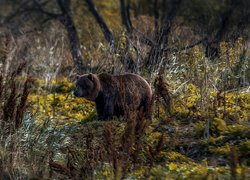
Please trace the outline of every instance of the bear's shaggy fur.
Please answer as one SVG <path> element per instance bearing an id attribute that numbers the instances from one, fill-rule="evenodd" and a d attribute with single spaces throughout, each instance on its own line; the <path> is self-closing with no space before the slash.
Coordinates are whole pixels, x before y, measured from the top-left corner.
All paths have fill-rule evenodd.
<path id="1" fill-rule="evenodd" d="M 125 115 L 125 111 L 129 109 L 134 111 L 141 110 L 144 112 L 145 118 L 151 119 L 152 107 L 152 91 L 148 83 L 141 76 L 134 74 L 129 74 L 119 75 L 115 76 L 107 73 L 102 73 L 100 74 L 86 74 L 79 77 L 76 83 L 76 88 L 74 91 L 74 95 L 78 97 L 83 97 L 96 103 L 96 108 L 99 119 L 104 120 L 110 119 L 114 116 L 120 117 Z"/>

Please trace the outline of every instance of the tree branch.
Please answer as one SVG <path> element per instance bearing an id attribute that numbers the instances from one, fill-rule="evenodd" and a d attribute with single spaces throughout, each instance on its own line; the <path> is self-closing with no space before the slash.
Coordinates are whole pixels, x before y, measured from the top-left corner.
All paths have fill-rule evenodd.
<path id="1" fill-rule="evenodd" d="M 49 12 L 45 10 L 44 10 L 43 6 L 46 4 L 42 3 L 44 4 L 40 4 L 37 0 L 35 0 L 33 1 L 36 7 L 37 7 L 37 11 L 38 10 L 42 13 L 52 18 L 58 19 L 58 18 L 62 16 L 61 14 L 57 14 Z M 46 1 L 46 3 L 50 2 L 48 1 L 50 0 Z"/>
<path id="2" fill-rule="evenodd" d="M 106 24 L 104 20 L 98 12 L 92 0 L 85 0 L 86 4 L 87 3 L 89 10 L 93 15 L 95 19 L 99 25 L 103 33 L 105 38 L 109 43 L 109 44 L 113 44 L 114 43 L 114 39 L 113 35 Z"/>
<path id="3" fill-rule="evenodd" d="M 8 15 L 10 16 L 6 18 L 4 22 L 5 23 L 9 22 L 14 18 L 19 15 L 23 13 L 23 10 L 22 10 L 26 5 L 27 7 L 27 4 L 31 1 L 27 0 L 26 1 L 22 3 L 16 11 L 10 15 Z"/>
<path id="4" fill-rule="evenodd" d="M 68 0 L 57 0 L 57 4 L 58 4 L 62 12 L 62 14 L 70 14 L 71 13 L 70 10 L 70 1 Z"/>
<path id="5" fill-rule="evenodd" d="M 158 29 L 159 25 L 158 23 L 159 19 L 158 4 L 158 0 L 155 0 L 153 4 L 154 19 L 155 29 L 156 31 Z"/>
<path id="6" fill-rule="evenodd" d="M 166 63 L 165 61 L 161 62 L 164 56 L 165 49 L 166 49 L 168 45 L 168 41 L 171 30 L 173 23 L 174 18 L 175 18 L 179 8 L 182 1 L 183 0 L 173 0 L 167 5 L 171 6 L 169 10 L 165 11 L 165 8 L 162 8 L 162 16 L 159 18 L 161 23 L 159 28 L 155 30 L 155 44 L 151 49 L 148 56 L 147 60 L 145 61 L 145 65 L 149 71 L 155 70 L 159 69 L 159 74 L 163 73 L 164 69 L 164 63 Z M 164 0 L 162 6 L 165 7 L 166 5 Z"/>
<path id="7" fill-rule="evenodd" d="M 180 52 L 184 50 L 187 50 L 192 48 L 196 46 L 197 45 L 202 44 L 205 40 L 206 42 L 207 38 L 204 38 L 200 40 L 195 43 L 184 47 L 178 48 L 168 48 L 164 49 L 164 52 L 176 52 L 174 53 Z"/>
<path id="8" fill-rule="evenodd" d="M 124 25 L 129 33 L 131 33 L 133 29 L 132 26 L 131 22 L 129 18 L 129 9 L 128 7 L 130 6 L 126 6 L 126 4 L 125 0 L 120 0 L 120 5 L 121 17 L 123 25 Z"/>

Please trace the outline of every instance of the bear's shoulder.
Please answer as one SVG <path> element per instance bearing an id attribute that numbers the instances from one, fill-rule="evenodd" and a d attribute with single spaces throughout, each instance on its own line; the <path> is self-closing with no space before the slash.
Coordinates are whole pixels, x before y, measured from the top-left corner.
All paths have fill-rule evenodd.
<path id="1" fill-rule="evenodd" d="M 98 79 L 102 82 L 107 82 L 112 80 L 113 78 L 114 80 L 114 76 L 108 73 L 101 73 L 97 75 Z"/>
<path id="2" fill-rule="evenodd" d="M 97 75 L 98 79 L 103 91 L 110 91 L 111 88 L 117 88 L 118 85 L 119 87 L 119 81 L 116 76 L 112 75 L 108 73 L 102 73 Z"/>
<path id="3" fill-rule="evenodd" d="M 99 76 L 97 77 L 102 78 L 104 78 L 107 77 L 105 78 L 110 77 L 114 75 L 104 72 L 97 75 Z"/>

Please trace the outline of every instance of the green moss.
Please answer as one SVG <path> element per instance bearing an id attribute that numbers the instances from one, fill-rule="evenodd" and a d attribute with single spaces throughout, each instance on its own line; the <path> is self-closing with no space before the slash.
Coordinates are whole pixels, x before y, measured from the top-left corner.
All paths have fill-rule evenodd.
<path id="1" fill-rule="evenodd" d="M 168 152 L 167 155 L 168 158 L 166 159 L 170 162 L 180 162 L 193 163 L 193 160 L 190 158 L 189 158 L 182 154 L 177 152 L 171 151 L 173 152 Z"/>
<path id="2" fill-rule="evenodd" d="M 228 145 L 224 145 L 226 146 L 216 147 L 211 147 L 209 148 L 209 152 L 216 155 L 229 155 L 230 151 L 230 146 Z"/>
<path id="3" fill-rule="evenodd" d="M 231 136 L 235 137 L 246 138 L 250 138 L 250 129 L 248 125 L 235 124 L 233 125 L 228 126 L 228 131 L 223 134 Z"/>
<path id="4" fill-rule="evenodd" d="M 225 132 L 227 130 L 227 126 L 225 121 L 223 119 L 219 118 L 214 118 L 212 121 L 212 123 L 211 130 L 215 132 L 220 132 L 218 133 Z"/>

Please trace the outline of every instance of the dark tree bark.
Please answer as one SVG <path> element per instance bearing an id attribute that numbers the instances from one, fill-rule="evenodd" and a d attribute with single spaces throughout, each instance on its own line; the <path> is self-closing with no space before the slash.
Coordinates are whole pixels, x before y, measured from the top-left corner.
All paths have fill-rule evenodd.
<path id="1" fill-rule="evenodd" d="M 122 22 L 126 28 L 127 32 L 131 33 L 132 31 L 132 25 L 129 14 L 129 3 L 127 6 L 125 0 L 120 0 L 120 7 Z"/>
<path id="2" fill-rule="evenodd" d="M 121 15 L 122 23 L 125 27 L 127 32 L 126 33 L 126 40 L 125 49 L 120 49 L 121 59 L 122 63 L 123 61 L 125 65 L 125 70 L 129 72 L 136 72 L 137 66 L 138 66 L 135 61 L 132 57 L 131 53 L 130 52 L 130 39 L 134 38 L 133 37 L 133 29 L 132 24 L 130 18 L 129 7 L 129 3 L 126 2 L 126 0 L 120 0 L 120 11 Z"/>
<path id="3" fill-rule="evenodd" d="M 205 41 L 204 46 L 205 44 L 205 53 L 206 57 L 213 59 L 218 58 L 219 56 L 219 45 L 221 41 L 222 41 L 229 29 L 230 19 L 232 13 L 234 9 L 234 8 L 231 4 L 230 8 L 223 13 L 222 12 L 221 19 L 221 24 L 214 38 L 210 41 L 209 40 Z"/>
<path id="4" fill-rule="evenodd" d="M 230 40 L 230 37 L 227 37 L 230 33 L 232 26 L 231 22 L 234 15 L 233 14 L 235 10 L 239 7 L 239 4 L 233 0 L 227 0 L 228 7 L 225 11 L 221 13 L 221 22 L 218 28 L 215 36 L 211 39 L 209 38 L 203 43 L 205 47 L 205 53 L 206 57 L 213 59 L 218 58 L 219 56 L 219 45 L 223 40 L 228 41 Z M 241 26 L 241 22 L 244 22 L 244 19 L 243 21 L 239 21 L 238 26 L 238 27 Z M 240 27 L 240 29 L 237 29 L 237 32 L 241 30 L 244 27 Z M 208 36 L 211 34 L 213 33 L 209 33 Z"/>
<path id="5" fill-rule="evenodd" d="M 17 10 L 16 12 L 15 12 L 5 19 L 5 23 L 9 22 L 14 18 L 24 13 L 31 12 L 39 12 L 43 14 L 48 17 L 45 21 L 52 20 L 56 20 L 60 21 L 67 31 L 68 36 L 70 45 L 70 49 L 74 65 L 78 73 L 82 73 L 86 72 L 87 68 L 86 62 L 82 57 L 80 44 L 76 28 L 73 21 L 71 14 L 70 4 L 70 0 L 57 0 L 57 4 L 61 11 L 61 13 L 59 14 L 52 13 L 44 9 L 44 7 L 49 1 L 50 0 L 42 1 L 35 0 L 31 1 L 24 1 Z"/>
<path id="6" fill-rule="evenodd" d="M 165 60 L 163 59 L 165 54 L 166 57 L 166 52 L 163 50 L 167 49 L 169 36 L 173 22 L 179 7 L 182 0 L 173 0 L 170 5 L 171 5 L 171 7 L 168 11 L 164 12 L 162 12 L 162 17 L 156 17 L 156 19 L 161 19 L 161 23 L 158 31 L 156 28 L 155 43 L 151 49 L 145 65 L 149 72 L 156 71 L 161 66 L 160 72 L 158 73 L 162 74 L 164 70 Z M 156 16 L 159 13 L 155 13 Z M 165 1 L 162 2 L 165 3 Z"/>
<path id="7" fill-rule="evenodd" d="M 159 18 L 159 14 L 158 7 L 159 9 L 158 4 L 158 0 L 154 0 L 153 7 L 154 18 L 155 30 L 157 30 L 159 26 L 158 24 Z"/>
<path id="8" fill-rule="evenodd" d="M 43 5 L 46 5 L 44 4 L 40 4 L 38 1 L 34 0 L 35 5 L 35 9 L 39 10 L 42 13 L 46 15 L 52 19 L 58 20 L 62 23 L 60 24 L 64 25 L 64 26 L 67 31 L 68 36 L 70 45 L 70 50 L 72 55 L 73 61 L 75 67 L 77 72 L 81 74 L 84 73 L 86 73 L 87 67 L 86 61 L 82 58 L 80 42 L 78 37 L 76 28 L 73 21 L 71 14 L 72 14 L 70 7 L 70 0 L 57 0 L 57 3 L 62 13 L 61 14 L 57 14 L 51 13 L 43 9 Z"/>
<path id="9" fill-rule="evenodd" d="M 114 41 L 114 38 L 112 33 L 109 29 L 107 25 L 104 20 L 98 12 L 92 0 L 85 0 L 85 2 L 86 2 L 90 12 L 92 13 L 95 19 L 99 25 L 103 33 L 105 38 L 109 43 L 111 45 L 113 45 Z"/>
<path id="10" fill-rule="evenodd" d="M 127 31 L 127 35 L 128 35 L 130 39 L 139 38 L 139 41 L 150 46 L 152 46 L 154 44 L 153 41 L 148 38 L 142 33 L 141 33 L 134 28 L 133 27 L 130 17 L 130 1 L 128 0 L 129 1 L 124 0 L 120 0 L 120 8 L 122 23 L 125 27 Z"/>
<path id="11" fill-rule="evenodd" d="M 74 64 L 77 69 L 78 72 L 80 73 L 84 73 L 87 69 L 86 63 L 85 62 L 82 57 L 80 44 L 79 39 L 77 33 L 77 31 L 72 18 L 71 15 L 72 14 L 70 8 L 70 1 L 66 0 L 57 0 L 59 6 L 62 12 L 62 15 L 58 17 L 59 21 L 64 25 L 68 33 L 68 36 L 70 44 L 70 48 Z"/>
<path id="12" fill-rule="evenodd" d="M 106 23 L 97 10 L 92 0 L 85 0 L 88 6 L 89 10 L 93 15 L 100 27 L 103 33 L 105 38 L 112 47 L 114 44 L 114 37 L 112 33 L 109 29 Z M 126 41 L 126 45 L 125 49 L 114 49 L 114 53 L 118 51 L 118 52 L 121 56 L 120 55 L 120 60 L 124 66 L 126 72 L 135 72 L 136 66 L 136 64 L 133 59 L 129 52 L 129 43 L 127 39 Z M 121 9 L 123 15 L 122 18 L 122 22 L 126 24 L 127 25 L 125 25 L 128 31 L 132 32 L 132 27 L 129 20 L 129 16 L 127 13 L 125 2 L 123 0 L 123 5 L 121 5 L 122 9 L 122 11 Z"/>

